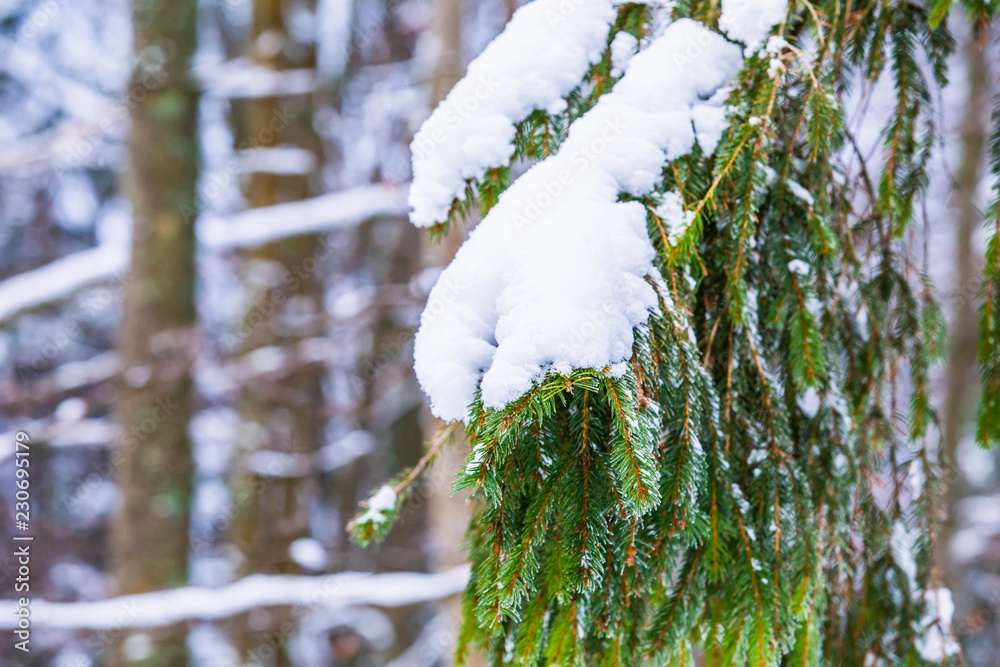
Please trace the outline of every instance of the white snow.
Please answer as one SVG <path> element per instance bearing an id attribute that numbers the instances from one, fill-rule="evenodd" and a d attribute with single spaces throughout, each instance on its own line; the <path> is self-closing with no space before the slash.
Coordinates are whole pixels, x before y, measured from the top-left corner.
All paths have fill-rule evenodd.
<path id="1" fill-rule="evenodd" d="M 68 297 L 82 288 L 95 283 L 110 280 L 125 273 L 129 263 L 128 240 L 127 234 L 103 241 L 96 247 L 75 253 L 49 263 L 39 268 L 13 276 L 0 283 L 0 322 L 26 310 Z"/>
<path id="2" fill-rule="evenodd" d="M 892 556 L 898 566 L 904 571 L 912 586 L 916 585 L 917 565 L 914 557 L 916 537 L 913 530 L 905 526 L 901 521 L 897 521 L 894 526 L 890 546 Z"/>
<path id="3" fill-rule="evenodd" d="M 790 193 L 802 201 L 808 206 L 812 207 L 814 204 L 814 199 L 811 193 L 799 183 L 789 178 L 786 183 Z"/>
<path id="4" fill-rule="evenodd" d="M 387 485 L 383 485 L 368 501 L 368 508 L 365 513 L 358 518 L 358 523 L 363 523 L 370 522 L 378 524 L 385 522 L 388 518 L 387 514 L 395 510 L 397 499 L 397 494 L 391 486 Z"/>
<path id="5" fill-rule="evenodd" d="M 276 478 L 300 478 L 305 476 L 312 470 L 312 459 L 309 455 L 298 453 L 281 452 L 265 450 L 258 450 L 253 452 L 248 456 L 245 464 L 248 471 L 260 476 Z"/>
<path id="6" fill-rule="evenodd" d="M 777 55 L 781 53 L 781 51 L 790 45 L 781 35 L 773 35 L 768 38 L 764 51 L 772 55 Z"/>
<path id="7" fill-rule="evenodd" d="M 348 66 L 350 50 L 343 47 L 350 44 L 353 14 L 355 9 L 354 4 L 335 0 L 319 0 L 316 4 L 316 36 L 317 66 L 320 74 L 325 80 L 332 81 L 340 77 Z"/>
<path id="8" fill-rule="evenodd" d="M 308 570 L 319 571 L 326 567 L 328 560 L 326 550 L 321 542 L 313 538 L 301 538 L 292 542 L 289 547 L 289 556 L 299 565 Z"/>
<path id="9" fill-rule="evenodd" d="M 730 39 L 744 43 L 749 53 L 755 51 L 769 34 L 771 27 L 783 21 L 787 11 L 787 0 L 722 0 L 722 14 L 719 21 L 719 26 Z"/>
<path id="10" fill-rule="evenodd" d="M 921 623 L 926 629 L 922 640 L 918 641 L 918 649 L 921 655 L 925 660 L 937 663 L 944 661 L 948 656 L 957 654 L 960 650 L 960 645 L 951 633 L 950 628 L 955 608 L 950 590 L 946 588 L 925 590 L 924 597 L 927 607 Z"/>
<path id="11" fill-rule="evenodd" d="M 515 125 L 537 109 L 549 110 L 579 85 L 589 66 L 598 60 L 604 50 L 610 26 L 616 14 L 613 0 L 537 0 L 518 9 L 504 31 L 469 65 L 466 76 L 458 83 L 416 134 L 411 146 L 413 154 L 413 183 L 410 191 L 411 219 L 415 225 L 424 227 L 445 221 L 454 199 L 463 199 L 467 180 L 480 177 L 486 170 L 508 164 L 512 156 Z"/>
<path id="12" fill-rule="evenodd" d="M 315 90 L 317 81 L 315 70 L 309 69 L 276 70 L 251 62 L 244 58 L 237 58 L 228 62 L 196 68 L 196 75 L 204 87 L 206 93 L 212 96 L 230 99 L 247 99 L 308 94 Z"/>
<path id="13" fill-rule="evenodd" d="M 799 276 L 808 276 L 810 269 L 809 264 L 802 260 L 798 259 L 794 259 L 788 262 L 788 270 L 793 273 Z"/>
<path id="14" fill-rule="evenodd" d="M 0 433 L 0 463 L 14 455 L 16 447 L 15 435 L 19 431 L 25 431 L 31 434 L 34 441 L 45 442 L 47 447 L 104 447 L 113 442 L 118 432 L 113 423 L 105 419 L 90 419 L 66 421 L 55 419 L 53 420 L 36 420 L 16 422 L 16 427 L 9 431 Z"/>
<path id="15" fill-rule="evenodd" d="M 618 202 L 620 192 L 648 196 L 659 181 L 663 164 L 689 152 L 694 146 L 693 107 L 713 98 L 735 76 L 742 64 L 741 49 L 695 21 L 684 18 L 673 23 L 643 51 L 634 57 L 618 85 L 572 126 L 560 152 L 534 166 L 513 184 L 470 236 L 431 292 L 415 343 L 415 370 L 436 415 L 447 420 L 463 419 L 480 383 L 485 406 L 497 409 L 518 398 L 549 371 L 568 373 L 577 368 L 610 368 L 618 374 L 631 352 L 634 327 L 644 323 L 656 299 L 644 277 L 655 273 L 651 262 L 655 254 L 646 232 L 646 211 L 639 202 Z"/>
<path id="16" fill-rule="evenodd" d="M 673 192 L 668 192 L 663 195 L 660 203 L 655 212 L 664 225 L 670 245 L 675 245 L 687 230 L 694 219 L 694 213 L 684 210 L 683 203 L 679 195 Z"/>
<path id="17" fill-rule="evenodd" d="M 238 152 L 237 157 L 239 171 L 244 174 L 257 173 L 266 173 L 282 175 L 305 175 L 312 174 L 316 169 L 317 161 L 315 153 L 307 149 L 290 146 L 258 147 L 249 148 Z"/>
<path id="18" fill-rule="evenodd" d="M 61 402 L 54 410 L 53 416 L 57 422 L 78 422 L 86 416 L 88 409 L 87 401 L 82 398 L 78 397 L 71 397 Z"/>
<path id="19" fill-rule="evenodd" d="M 729 121 L 724 107 L 713 104 L 700 104 L 692 107 L 692 115 L 698 144 L 706 155 L 713 154 L 724 132 L 729 126 Z"/>
<path id="20" fill-rule="evenodd" d="M 383 216 L 406 215 L 406 189 L 387 184 L 375 184 L 328 194 L 305 200 L 285 203 L 273 206 L 247 210 L 227 218 L 205 214 L 198 220 L 199 241 L 209 248 L 217 250 L 251 247 L 292 236 L 352 227 L 374 217 Z"/>
<path id="21" fill-rule="evenodd" d="M 804 390 L 797 400 L 798 406 L 806 417 L 810 418 L 814 418 L 817 414 L 821 404 L 819 395 L 816 389 L 811 387 Z"/>
<path id="22" fill-rule="evenodd" d="M 207 213 L 199 218 L 197 227 L 199 241 L 209 249 L 218 251 L 256 246 L 287 237 L 353 227 L 375 217 L 406 215 L 407 209 L 405 188 L 390 184 L 374 184 L 323 195 L 310 199 L 243 211 L 227 218 Z M 70 296 L 87 286 L 116 279 L 123 281 L 130 262 L 129 251 L 130 233 L 128 220 L 109 220 L 108 230 L 98 246 L 66 256 L 36 269 L 13 276 L 0 283 L 0 323 L 20 313 Z"/>
<path id="23" fill-rule="evenodd" d="M 639 42 L 635 36 L 627 32 L 622 31 L 616 34 L 612 41 L 610 47 L 612 68 L 611 73 L 613 77 L 620 77 L 624 72 L 631 58 L 638 52 L 639 46 Z"/>
<path id="24" fill-rule="evenodd" d="M 320 468 L 325 471 L 337 470 L 350 464 L 375 450 L 376 446 L 376 439 L 369 431 L 357 430 L 348 433 L 337 440 L 322 447 L 317 456 Z"/>

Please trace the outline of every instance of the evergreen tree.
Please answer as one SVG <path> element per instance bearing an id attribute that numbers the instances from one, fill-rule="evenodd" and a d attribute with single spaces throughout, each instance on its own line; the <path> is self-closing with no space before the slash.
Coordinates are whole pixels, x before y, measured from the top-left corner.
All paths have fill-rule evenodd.
<path id="1" fill-rule="evenodd" d="M 631 3 L 535 1 L 520 10 L 416 136 L 412 220 L 438 237 L 477 204 L 483 220 L 433 290 L 416 343 L 417 373 L 438 417 L 463 421 L 473 450 L 457 486 L 472 489 L 478 511 L 467 532 L 471 567 L 458 660 L 481 648 L 494 664 L 692 664 L 699 651 L 710 664 L 942 664 L 959 659 L 950 630 L 951 594 L 940 586 L 934 556 L 941 482 L 928 372 L 945 351 L 946 326 L 915 247 L 917 211 L 938 129 L 931 105 L 932 89 L 946 84 L 953 41 L 944 21 L 952 3 L 806 1 Z M 984 384 L 977 439 L 986 447 L 1000 442 L 1000 227 L 993 209 L 979 352 Z M 882 132 L 882 163 L 866 161 L 843 115 L 852 92 L 884 79 L 891 81 L 897 105 Z M 454 431 L 451 426 L 433 439 L 425 462 L 375 494 L 352 527 L 363 545 L 386 535 L 401 497 Z M 992 20 L 993 4 L 965 3 L 979 32 Z"/>

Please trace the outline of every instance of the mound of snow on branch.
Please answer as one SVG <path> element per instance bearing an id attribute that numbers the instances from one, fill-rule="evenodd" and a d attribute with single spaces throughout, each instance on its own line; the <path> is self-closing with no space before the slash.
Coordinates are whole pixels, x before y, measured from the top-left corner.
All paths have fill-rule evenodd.
<path id="1" fill-rule="evenodd" d="M 727 125 L 723 106 L 726 88 L 744 64 L 740 47 L 692 19 L 672 22 L 645 50 L 630 58 L 620 82 L 573 126 L 558 153 L 535 165 L 501 195 L 498 202 L 471 235 L 431 291 L 415 342 L 415 371 L 436 415 L 448 421 L 464 419 L 479 389 L 486 408 L 504 408 L 550 372 L 565 374 L 581 368 L 610 369 L 613 374 L 623 374 L 632 349 L 634 328 L 643 324 L 657 300 L 646 278 L 654 274 L 655 252 L 646 231 L 646 210 L 639 201 L 619 201 L 620 195 L 653 196 L 665 163 L 689 153 L 697 140 L 704 150 L 713 151 Z M 443 219 L 465 180 L 509 160 L 514 119 L 562 99 L 555 91 L 569 91 L 579 82 L 543 71 L 561 60 L 552 54 L 504 60 L 528 35 L 554 43 L 585 34 L 604 44 L 596 35 L 611 6 L 599 1 L 589 6 L 585 31 L 582 6 L 557 34 L 538 35 L 528 19 L 541 17 L 555 3 L 539 0 L 527 6 L 477 62 L 484 71 L 495 70 L 511 87 L 489 104 L 505 104 L 505 114 L 476 116 L 476 122 L 458 126 L 429 158 L 417 156 L 411 197 L 416 225 L 428 225 Z M 722 27 L 749 47 L 763 42 L 773 25 L 783 20 L 787 4 L 779 0 L 723 0 Z M 670 209 L 671 228 L 679 233 L 689 220 L 668 192 L 659 207 Z M 483 72 L 470 67 L 470 74 L 449 97 L 453 104 L 467 94 Z M 586 58 L 573 58 L 574 76 L 583 77 L 586 61 L 596 57 L 587 41 Z M 432 118 L 417 137 L 443 130 L 444 117 Z M 524 97 L 509 91 L 524 88 Z M 524 13 L 537 7 L 538 15 Z"/>
<path id="2" fill-rule="evenodd" d="M 744 43 L 749 51 L 755 51 L 767 36 L 772 26 L 782 22 L 787 12 L 787 0 L 722 0 L 722 13 L 719 23 L 720 29 L 726 33 L 729 38 Z"/>
<path id="3" fill-rule="evenodd" d="M 467 73 L 416 134 L 411 146 L 413 154 L 413 179 L 410 191 L 411 220 L 416 226 L 427 227 L 446 220 L 453 201 L 464 198 L 467 180 L 479 177 L 489 169 L 504 166 L 510 162 L 514 148 L 515 125 L 537 109 L 552 110 L 580 83 L 590 66 L 599 60 L 606 46 L 610 25 L 616 15 L 614 0 L 535 0 L 517 11 L 503 32 L 469 65 Z"/>
<path id="4" fill-rule="evenodd" d="M 416 340 L 416 371 L 437 415 L 448 420 L 463 419 L 480 383 L 485 406 L 499 409 L 523 394 L 549 371 L 568 373 L 577 368 L 607 368 L 623 373 L 633 345 L 633 328 L 645 322 L 656 298 L 645 278 L 653 273 L 654 250 L 646 231 L 646 210 L 640 202 L 619 202 L 619 195 L 649 196 L 660 179 L 664 163 L 689 153 L 695 142 L 692 107 L 701 105 L 734 77 L 742 65 L 741 49 L 693 20 L 678 20 L 632 60 L 618 85 L 573 125 L 559 153 L 534 166 L 501 195 L 499 202 L 471 235 L 433 289 Z"/>

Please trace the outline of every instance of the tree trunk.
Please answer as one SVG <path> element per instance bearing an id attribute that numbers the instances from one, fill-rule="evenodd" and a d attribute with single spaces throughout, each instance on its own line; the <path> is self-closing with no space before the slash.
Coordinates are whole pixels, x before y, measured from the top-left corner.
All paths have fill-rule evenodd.
<path id="1" fill-rule="evenodd" d="M 241 557 L 238 573 L 300 573 L 304 570 L 290 555 L 294 541 L 310 536 L 310 513 L 316 494 L 317 473 L 314 463 L 325 425 L 321 364 L 300 361 L 292 352 L 294 344 L 324 333 L 323 285 L 316 272 L 325 253 L 317 235 L 307 235 L 274 242 L 243 254 L 240 259 L 248 306 L 234 352 L 245 356 L 266 347 L 282 347 L 289 356 L 279 376 L 258 380 L 242 389 L 237 403 L 242 423 L 232 487 L 234 514 L 230 536 Z M 244 121 L 248 170 L 245 193 L 250 208 L 264 207 L 308 198 L 314 195 L 314 166 L 292 174 L 267 158 L 276 147 L 296 156 L 298 162 L 318 164 L 319 141 L 312 127 L 312 95 L 267 97 L 236 104 L 234 110 Z M 315 67 L 314 46 L 297 42 L 285 22 L 290 3 L 279 0 L 254 0 L 248 57 L 257 64 L 276 71 Z M 245 663 L 290 665 L 285 635 L 274 649 L 251 628 L 248 617 L 237 620 L 237 644 Z M 291 618 L 276 610 L 269 615 L 269 638 Z"/>
<path id="2" fill-rule="evenodd" d="M 356 427 L 371 434 L 376 442 L 375 454 L 332 476 L 338 497 L 353 495 L 353 500 L 342 516 L 345 524 L 356 513 L 358 500 L 365 497 L 372 481 L 383 482 L 418 463 L 424 452 L 424 432 L 421 418 L 423 401 L 413 370 L 411 350 L 414 332 L 409 322 L 413 316 L 413 305 L 407 297 L 407 287 L 420 269 L 420 232 L 404 217 L 375 219 L 358 230 L 354 255 L 358 263 L 354 271 L 367 275 L 367 280 L 377 288 L 364 355 L 359 358 L 354 379 Z M 344 557 L 359 560 L 353 567 L 383 571 L 428 571 L 429 561 L 425 547 L 428 528 L 426 493 L 417 488 L 401 507 L 398 520 L 383 543 L 366 551 L 351 550 Z M 428 604 L 383 610 L 394 626 L 394 642 L 380 650 L 366 645 L 350 651 L 344 648 L 350 640 L 341 643 L 345 664 L 379 664 L 397 658 L 417 641 L 430 615 Z M 358 51 L 350 71 L 364 64 L 405 62 L 413 58 L 414 42 L 391 2 L 387 2 L 381 38 L 388 47 L 363 55 Z M 383 139 L 409 141 L 406 126 L 399 126 L 400 134 Z"/>
<path id="3" fill-rule="evenodd" d="M 435 0 L 433 30 L 439 46 L 439 50 L 432 77 L 431 104 L 435 107 L 447 94 L 464 73 L 464 61 L 462 55 L 462 0 Z"/>
<path id="4" fill-rule="evenodd" d="M 115 415 L 122 433 L 113 456 L 122 503 L 114 524 L 111 545 L 112 565 L 120 594 L 136 594 L 187 584 L 189 511 L 192 488 L 192 462 L 188 433 L 192 387 L 190 372 L 194 324 L 195 239 L 194 224 L 199 157 L 197 125 L 199 99 L 188 72 L 196 46 L 197 3 L 193 0 L 138 0 L 134 5 L 134 48 L 137 64 L 130 83 L 131 128 L 128 140 L 129 162 L 126 188 L 132 204 L 134 224 L 130 277 L 127 284 L 118 348 L 123 368 Z M 111 664 L 177 667 L 187 664 L 183 626 L 162 631 L 129 633 L 112 649 Z"/>
<path id="5" fill-rule="evenodd" d="M 466 492 L 451 494 L 451 483 L 463 468 L 469 447 L 462 437 L 455 437 L 457 442 L 441 451 L 433 473 L 437 483 L 430 487 L 429 498 L 432 552 L 436 569 L 446 569 L 466 562 L 466 555 L 463 547 L 466 531 L 471 518 Z M 434 27 L 437 39 L 441 45 L 434 71 L 430 102 L 432 109 L 438 105 L 465 73 L 465 64 L 461 48 L 462 26 L 461 0 L 437 0 L 435 7 L 436 14 Z M 465 239 L 468 229 L 452 227 L 446 237 L 434 244 L 424 239 L 424 263 L 429 267 L 447 267 Z M 461 625 L 461 599 L 454 599 L 441 603 L 444 632 L 439 641 L 447 648 L 444 652 L 449 664 L 454 653 L 459 629 Z M 434 429 L 443 425 L 427 413 L 426 417 Z M 469 656 L 466 661 L 472 665 L 478 665 L 479 656 Z M 512 14 L 511 0 L 504 0 L 508 14 Z"/>
<path id="6" fill-rule="evenodd" d="M 979 333 L 979 320 L 977 312 L 978 276 L 981 276 L 982 259 L 974 247 L 974 236 L 983 214 L 976 195 L 982 176 L 988 141 L 988 125 L 990 98 L 990 81 L 987 57 L 974 34 L 969 34 L 965 48 L 968 77 L 967 102 L 961 128 L 961 163 L 955 176 L 954 197 L 956 215 L 955 264 L 957 273 L 955 286 L 947 368 L 940 455 L 942 464 L 947 474 L 946 515 L 937 551 L 943 582 L 955 592 L 965 589 L 959 573 L 950 564 L 950 538 L 957 526 L 956 506 L 963 493 L 964 479 L 957 460 L 959 446 L 971 423 L 972 404 L 975 399 L 978 377 L 976 353 Z"/>

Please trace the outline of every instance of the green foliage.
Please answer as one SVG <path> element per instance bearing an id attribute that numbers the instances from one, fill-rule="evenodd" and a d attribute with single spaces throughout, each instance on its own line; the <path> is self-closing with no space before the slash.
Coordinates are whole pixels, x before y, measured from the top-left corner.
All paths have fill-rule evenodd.
<path id="1" fill-rule="evenodd" d="M 355 517 L 349 525 L 352 540 L 360 546 L 367 547 L 384 539 L 390 530 L 397 517 L 398 504 L 391 509 L 367 511 Z M 365 506 L 371 504 L 371 497 Z"/>
<path id="2" fill-rule="evenodd" d="M 977 440 L 983 447 L 1000 447 L 1000 205 L 995 198 L 987 214 L 986 224 L 989 234 L 987 245 L 982 297 L 980 335 L 978 353 L 982 376 L 982 393 L 977 422 Z M 996 101 L 993 122 L 994 132 L 991 138 L 991 170 L 995 179 L 1000 173 L 1000 100 Z M 1000 195 L 1000 185 L 996 185 L 996 192 Z"/>
<path id="3" fill-rule="evenodd" d="M 548 113 L 538 109 L 518 125 L 511 164 L 523 161 L 533 162 L 544 158 L 557 151 L 573 122 L 591 109 L 598 99 L 612 88 L 616 80 L 612 75 L 610 47 L 605 52 L 601 60 L 592 67 L 581 85 L 567 96 L 567 109 L 560 113 Z M 484 216 L 496 203 L 498 197 L 511 183 L 511 165 L 487 171 L 481 178 L 469 180 L 462 198 L 454 201 L 445 222 L 436 224 L 429 228 L 428 235 L 433 242 L 443 240 L 454 226 L 458 226 L 476 210 Z M 627 32 L 640 39 L 647 34 L 651 8 L 645 3 L 626 2 L 619 8 L 618 15 L 609 34 L 607 43 L 608 47 L 619 32 Z"/>
<path id="4" fill-rule="evenodd" d="M 655 211 L 656 196 L 644 201 L 659 274 L 648 278 L 660 299 L 658 311 L 638 330 L 627 370 L 580 369 L 567 376 L 553 373 L 503 410 L 474 403 L 466 422 L 471 454 L 456 486 L 471 490 L 477 510 L 468 538 L 472 575 L 465 598 L 458 662 L 478 649 L 495 665 L 692 665 L 699 651 L 710 664 L 923 664 L 920 649 L 927 626 L 924 592 L 935 589 L 933 559 L 940 472 L 927 441 L 937 420 L 929 390 L 929 370 L 945 349 L 944 317 L 911 253 L 917 204 L 925 190 L 928 159 L 937 134 L 929 90 L 945 82 L 952 39 L 942 23 L 951 2 L 792 2 L 780 54 L 751 54 L 728 99 L 730 127 L 712 156 L 696 150 L 666 166 L 658 193 L 677 192 L 694 221 L 679 239 L 670 239 Z M 978 434 L 983 445 L 1000 443 L 1000 213 L 991 211 L 980 356 L 985 387 Z M 571 96 L 565 114 L 534 113 L 518 129 L 515 159 L 535 162 L 557 150 L 570 125 L 613 85 L 607 55 Z M 874 174 L 844 120 L 842 102 L 859 76 L 867 87 L 884 78 L 893 85 L 896 106 L 882 134 L 883 162 Z M 510 181 L 510 169 L 501 169 L 470 185 L 469 198 L 487 210 Z M 627 4 L 611 32 L 646 33 L 644 5 Z M 678 2 L 674 11 L 715 25 L 718 3 Z M 1000 129 L 994 140 L 994 172 L 1000 174 Z"/>

